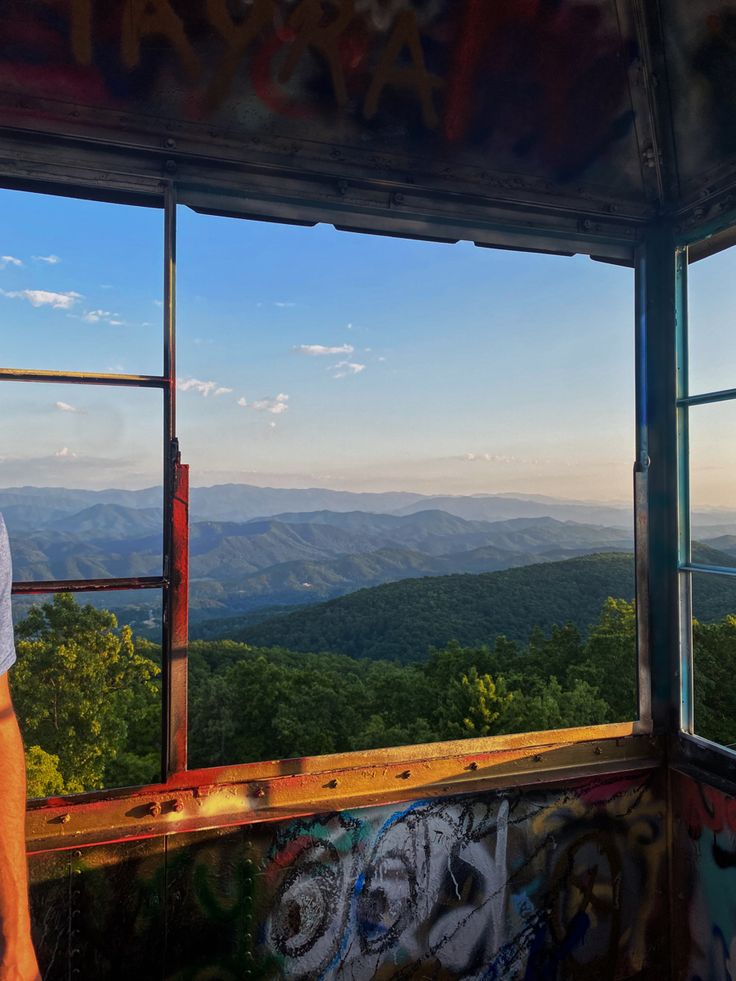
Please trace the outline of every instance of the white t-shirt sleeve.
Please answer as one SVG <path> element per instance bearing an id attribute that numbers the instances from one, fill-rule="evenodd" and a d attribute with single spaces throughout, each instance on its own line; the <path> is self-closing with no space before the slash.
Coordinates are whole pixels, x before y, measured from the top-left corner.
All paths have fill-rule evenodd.
<path id="1" fill-rule="evenodd" d="M 0 676 L 9 669 L 16 659 L 12 618 L 11 603 L 12 568 L 10 549 L 7 532 L 2 516 L 0 514 Z"/>

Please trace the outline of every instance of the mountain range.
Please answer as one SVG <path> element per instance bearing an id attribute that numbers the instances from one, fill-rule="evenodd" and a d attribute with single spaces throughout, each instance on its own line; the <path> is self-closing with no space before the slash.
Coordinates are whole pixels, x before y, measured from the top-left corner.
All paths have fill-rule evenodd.
<path id="1" fill-rule="evenodd" d="M 191 619 L 226 617 L 273 607 L 295 607 L 331 599 L 362 589 L 402 580 L 463 574 L 483 574 L 603 552 L 632 552 L 631 511 L 623 506 L 519 495 L 429 496 L 409 493 L 361 494 L 320 489 L 278 489 L 234 484 L 192 490 L 190 517 Z M 16 580 L 38 580 L 161 575 L 162 565 L 161 489 L 95 491 L 26 487 L 0 490 L 0 506 L 10 533 Z M 694 524 L 703 538 L 726 556 L 736 556 L 736 512 L 717 510 L 696 514 Z M 156 601 L 151 594 L 134 598 L 145 606 Z M 110 606 L 123 600 L 106 595 Z"/>

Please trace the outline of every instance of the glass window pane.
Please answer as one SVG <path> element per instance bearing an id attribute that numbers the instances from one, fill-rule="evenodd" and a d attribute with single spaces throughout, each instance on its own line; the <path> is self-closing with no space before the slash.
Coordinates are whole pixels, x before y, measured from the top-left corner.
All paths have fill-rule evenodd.
<path id="1" fill-rule="evenodd" d="M 0 264 L 0 367 L 102 373 L 161 374 L 163 365 L 162 342 L 163 220 L 162 211 L 17 191 L 0 190 L 3 225 Z"/>
<path id="2" fill-rule="evenodd" d="M 36 580 L 160 576 L 162 571 L 162 393 L 157 390 L 100 388 L 89 386 L 0 382 L 0 444 L 3 456 L 0 507 L 10 535 L 16 580 Z"/>
<path id="3" fill-rule="evenodd" d="M 736 423 L 736 402 L 730 401 L 690 407 L 689 415 L 691 532 L 693 541 L 692 552 L 693 561 L 718 566 L 736 565 L 736 484 L 734 480 L 734 427 Z"/>
<path id="4" fill-rule="evenodd" d="M 191 464 L 191 765 L 238 762 L 630 719 L 635 715 L 634 585 L 632 552 L 633 374 L 633 285 L 631 271 L 586 261 L 447 246 L 202 216 L 180 208 L 178 255 L 178 425 L 184 462 Z"/>
<path id="5" fill-rule="evenodd" d="M 727 389 L 736 388 L 736 294 L 730 295 L 730 289 L 736 277 L 736 249 L 731 248 L 691 264 L 688 271 L 688 296 L 689 390 L 692 395 Z"/>
<path id="6" fill-rule="evenodd" d="M 692 575 L 693 585 L 693 668 L 695 732 L 699 735 L 727 746 L 736 747 L 736 579 L 726 576 L 697 573 Z"/>
<path id="7" fill-rule="evenodd" d="M 161 692 L 160 687 L 160 624 L 161 592 L 142 590 L 124 594 L 62 594 L 38 597 L 16 596 L 14 602 L 17 662 L 10 670 L 11 692 L 25 743 L 29 798 L 156 782 L 160 777 Z"/>

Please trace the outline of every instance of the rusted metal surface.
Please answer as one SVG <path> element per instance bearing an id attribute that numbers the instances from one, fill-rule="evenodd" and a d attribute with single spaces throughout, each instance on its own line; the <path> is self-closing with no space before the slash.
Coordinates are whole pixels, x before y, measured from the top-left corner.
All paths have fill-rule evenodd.
<path id="1" fill-rule="evenodd" d="M 171 774 L 186 770 L 187 761 L 188 703 L 188 607 L 189 573 L 189 466 L 176 463 L 174 476 L 172 515 L 173 544 L 171 558 L 167 608 L 170 626 L 168 656 L 169 660 L 168 683 L 169 757 L 167 772 Z"/>
<path id="2" fill-rule="evenodd" d="M 569 781 L 593 773 L 610 773 L 661 765 L 662 745 L 647 735 L 631 736 L 631 726 L 621 726 L 617 735 L 614 727 L 602 727 L 597 739 L 593 728 L 586 736 L 571 729 L 576 738 L 541 733 L 535 745 L 480 739 L 475 746 L 440 744 L 432 757 L 424 746 L 392 750 L 381 759 L 381 751 L 235 767 L 183 772 L 163 784 L 128 790 L 100 792 L 30 804 L 27 819 L 28 848 L 31 852 L 118 840 L 276 820 L 360 805 L 376 805 L 422 797 L 435 797 L 493 787 Z"/>
<path id="3" fill-rule="evenodd" d="M 99 374 L 84 372 L 73 372 L 19 369 L 15 368 L 0 368 L 0 380 L 40 383 L 65 384 L 63 383 L 116 387 L 153 388 L 165 388 L 167 383 L 166 379 L 158 376 L 115 374 Z"/>
<path id="4" fill-rule="evenodd" d="M 174 165 L 181 150 L 215 156 L 219 140 L 239 143 L 241 159 L 356 177 L 369 170 L 384 179 L 412 173 L 414 179 L 466 188 L 492 186 L 501 198 L 551 200 L 567 191 L 580 200 L 597 192 L 635 208 L 646 204 L 642 176 L 644 147 L 638 146 L 633 98 L 638 42 L 629 6 L 604 0 L 565 0 L 553 7 L 503 0 L 489 7 L 485 0 L 399 0 L 390 4 L 369 0 L 257 0 L 238 6 L 219 0 L 194 5 L 183 0 L 110 0 L 105 4 L 82 0 L 5 0 L 0 7 L 7 43 L 0 53 L 0 121 L 10 128 L 90 139 L 110 144 L 153 145 L 169 153 Z"/>
<path id="5" fill-rule="evenodd" d="M 168 581 L 161 577 L 129 577 L 131 578 L 107 579 L 15 581 L 12 586 L 12 595 L 38 595 L 58 593 L 80 593 L 118 591 L 138 589 L 162 589 L 166 587 Z"/>
<path id="6" fill-rule="evenodd" d="M 45 981 L 66 981 L 75 967 L 82 978 L 240 979 L 249 977 L 351 979 L 406 977 L 520 980 L 526 978 L 662 981 L 666 952 L 666 847 L 664 770 L 656 769 L 518 789 L 440 798 L 414 798 L 398 806 L 325 812 L 317 816 L 227 830 L 177 835 L 146 842 L 123 842 L 31 858 L 33 924 Z"/>

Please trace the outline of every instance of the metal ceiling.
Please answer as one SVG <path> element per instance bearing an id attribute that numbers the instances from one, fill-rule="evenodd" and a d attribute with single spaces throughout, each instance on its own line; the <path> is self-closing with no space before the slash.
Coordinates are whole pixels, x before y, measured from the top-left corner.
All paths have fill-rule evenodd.
<path id="1" fill-rule="evenodd" d="M 629 256 L 643 225 L 664 212 L 677 215 L 683 227 L 713 218 L 734 206 L 729 194 L 736 181 L 736 6 L 699 0 L 372 0 L 0 0 L 0 167 L 7 179 L 74 182 L 125 192 L 153 193 L 163 177 L 180 183 L 180 198 L 203 208 L 294 221 L 334 220 L 337 225 L 504 245 Z"/>

